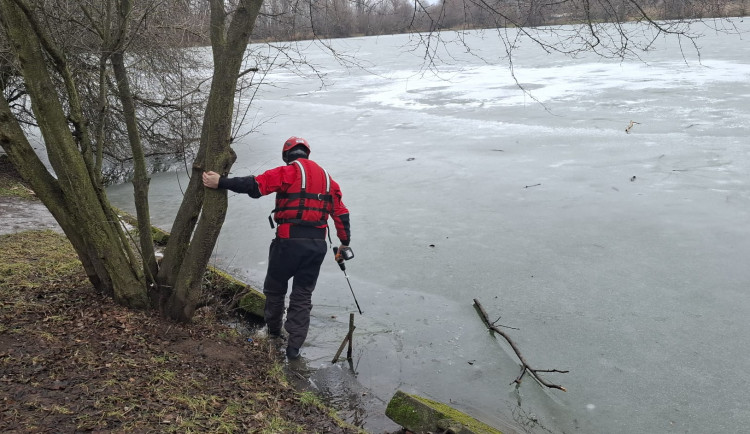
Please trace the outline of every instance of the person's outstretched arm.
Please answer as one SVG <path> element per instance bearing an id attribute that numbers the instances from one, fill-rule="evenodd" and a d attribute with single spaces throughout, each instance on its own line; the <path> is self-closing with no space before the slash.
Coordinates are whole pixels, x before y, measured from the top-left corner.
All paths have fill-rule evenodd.
<path id="1" fill-rule="evenodd" d="M 217 188 L 229 190 L 238 193 L 245 193 L 254 198 L 258 198 L 262 196 L 255 178 L 255 176 L 239 177 L 232 178 L 220 176 L 218 173 L 211 171 L 203 172 L 202 178 L 204 186 L 208 188 L 217 189 Z"/>

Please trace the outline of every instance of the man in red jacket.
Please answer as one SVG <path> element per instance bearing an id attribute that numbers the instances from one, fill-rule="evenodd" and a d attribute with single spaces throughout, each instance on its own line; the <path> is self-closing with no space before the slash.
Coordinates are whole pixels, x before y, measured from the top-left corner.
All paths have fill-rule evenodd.
<path id="1" fill-rule="evenodd" d="M 285 355 L 290 359 L 300 358 L 299 351 L 306 338 L 309 327 L 312 295 L 327 248 L 325 240 L 328 216 L 332 217 L 342 247 L 348 246 L 350 241 L 349 213 L 342 201 L 342 194 L 339 186 L 322 167 L 309 159 L 310 147 L 305 138 L 291 137 L 283 145 L 282 158 L 287 164 L 267 171 L 257 176 L 235 177 L 225 177 L 210 171 L 203 173 L 203 182 L 205 187 L 226 189 L 239 193 L 246 193 L 253 199 L 276 192 L 276 200 L 273 220 L 277 224 L 276 235 L 270 246 L 268 268 L 263 289 L 266 299 L 264 315 L 269 334 L 273 337 L 281 337 L 282 323 L 289 336 Z M 283 324 L 284 303 L 289 279 L 293 278 L 292 288 L 286 320 Z"/>

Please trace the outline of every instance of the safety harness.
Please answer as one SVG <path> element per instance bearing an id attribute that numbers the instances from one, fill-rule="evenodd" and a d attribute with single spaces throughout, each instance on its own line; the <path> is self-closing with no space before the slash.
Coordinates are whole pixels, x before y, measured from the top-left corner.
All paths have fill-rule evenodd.
<path id="1" fill-rule="evenodd" d="M 298 160 L 291 162 L 296 165 L 300 170 L 300 174 L 301 182 L 300 191 L 291 193 L 285 192 L 280 192 L 276 194 L 276 207 L 271 213 L 275 214 L 282 211 L 297 210 L 296 218 L 280 218 L 276 219 L 276 224 L 283 224 L 287 223 L 295 225 L 316 227 L 327 225 L 328 216 L 333 212 L 333 199 L 330 193 L 331 180 L 327 171 L 322 168 L 326 180 L 325 193 L 311 193 L 307 192 L 307 175 L 303 164 Z M 321 219 L 312 221 L 303 219 L 305 211 L 317 211 L 321 213 Z M 317 206 L 309 205 L 308 201 L 317 201 L 321 204 Z M 295 206 L 290 206 L 291 202 L 297 200 L 299 203 Z M 274 227 L 273 220 L 269 214 L 269 220 L 273 229 Z M 286 206 L 278 206 L 282 204 Z"/>

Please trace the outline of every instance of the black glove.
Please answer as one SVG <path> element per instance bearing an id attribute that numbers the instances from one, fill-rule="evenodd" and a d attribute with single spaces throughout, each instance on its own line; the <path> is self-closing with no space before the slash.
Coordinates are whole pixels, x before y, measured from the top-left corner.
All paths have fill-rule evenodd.
<path id="1" fill-rule="evenodd" d="M 340 247 L 334 248 L 335 258 L 336 262 L 342 263 L 343 261 L 352 259 L 354 256 L 352 249 L 348 246 L 341 245 Z"/>

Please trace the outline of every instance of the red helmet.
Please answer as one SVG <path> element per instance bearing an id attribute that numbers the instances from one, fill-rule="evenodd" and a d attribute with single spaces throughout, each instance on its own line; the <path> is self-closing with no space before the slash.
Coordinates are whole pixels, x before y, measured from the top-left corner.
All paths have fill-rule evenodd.
<path id="1" fill-rule="evenodd" d="M 285 158 L 287 152 L 292 149 L 298 146 L 302 146 L 305 148 L 308 155 L 310 154 L 311 150 L 309 143 L 303 138 L 292 136 L 284 143 L 282 151 L 282 158 L 286 159 Z"/>

